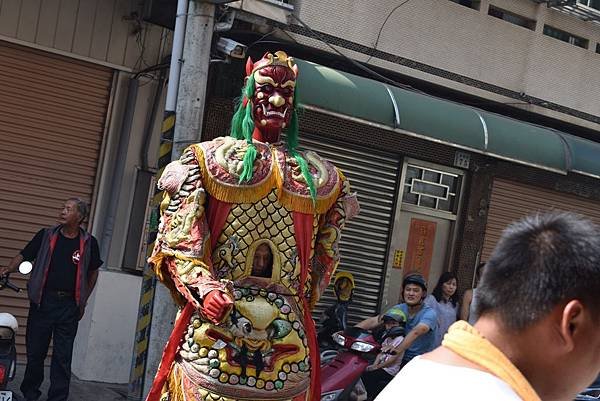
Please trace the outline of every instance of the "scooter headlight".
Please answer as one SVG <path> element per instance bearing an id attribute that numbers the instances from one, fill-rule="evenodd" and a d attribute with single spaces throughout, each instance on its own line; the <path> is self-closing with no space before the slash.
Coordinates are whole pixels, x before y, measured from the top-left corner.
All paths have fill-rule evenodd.
<path id="1" fill-rule="evenodd" d="M 345 345 L 345 340 L 346 340 L 344 336 L 338 332 L 333 334 L 332 337 L 336 344 L 343 346 Z"/>
<path id="2" fill-rule="evenodd" d="M 343 390 L 337 390 L 335 391 L 322 394 L 320 401 L 333 401 L 337 400 L 338 396 L 342 393 Z"/>
<path id="3" fill-rule="evenodd" d="M 596 388 L 594 389 L 590 389 L 583 392 L 578 395 L 577 400 L 596 400 L 600 399 L 600 389 Z"/>
<path id="4" fill-rule="evenodd" d="M 375 346 L 364 342 L 356 341 L 358 342 L 354 342 L 351 346 L 351 349 L 354 350 L 361 352 L 368 352 L 372 351 L 375 347 Z"/>

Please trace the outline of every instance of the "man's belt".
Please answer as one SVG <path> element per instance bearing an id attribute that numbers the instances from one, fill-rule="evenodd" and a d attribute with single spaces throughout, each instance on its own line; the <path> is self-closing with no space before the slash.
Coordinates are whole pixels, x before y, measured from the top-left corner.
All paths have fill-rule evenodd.
<path id="1" fill-rule="evenodd" d="M 48 293 L 56 296 L 61 298 L 72 297 L 74 296 L 74 293 L 70 291 L 54 290 L 49 290 Z"/>

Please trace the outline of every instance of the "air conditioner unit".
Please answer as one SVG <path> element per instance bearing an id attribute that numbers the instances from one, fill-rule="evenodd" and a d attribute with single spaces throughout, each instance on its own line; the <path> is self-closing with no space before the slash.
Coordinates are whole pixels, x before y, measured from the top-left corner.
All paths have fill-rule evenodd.
<path id="1" fill-rule="evenodd" d="M 143 19 L 148 22 L 154 24 L 173 30 L 175 25 L 176 12 L 177 8 L 177 0 L 146 0 L 144 4 Z"/>

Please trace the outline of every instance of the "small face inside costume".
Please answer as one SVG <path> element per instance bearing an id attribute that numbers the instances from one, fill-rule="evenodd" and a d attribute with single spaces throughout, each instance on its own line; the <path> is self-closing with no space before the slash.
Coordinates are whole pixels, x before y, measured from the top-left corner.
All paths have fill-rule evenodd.
<path id="1" fill-rule="evenodd" d="M 273 255 L 270 247 L 266 244 L 262 244 L 258 246 L 255 252 L 253 260 L 252 272 L 252 276 L 261 277 L 271 277 L 272 273 Z"/>
<path id="2" fill-rule="evenodd" d="M 293 110 L 293 103 L 294 89 L 296 82 L 296 77 L 293 69 L 278 65 L 272 65 L 260 69 L 254 72 L 255 86 L 255 93 L 252 100 L 254 117 L 256 126 L 261 130 L 270 131 L 279 131 L 288 127 Z"/>

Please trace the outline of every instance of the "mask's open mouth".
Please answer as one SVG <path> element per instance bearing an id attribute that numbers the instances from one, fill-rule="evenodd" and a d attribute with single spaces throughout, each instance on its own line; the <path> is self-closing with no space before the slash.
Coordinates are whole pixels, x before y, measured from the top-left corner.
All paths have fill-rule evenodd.
<path id="1" fill-rule="evenodd" d="M 267 108 L 265 104 L 261 104 L 263 115 L 266 117 L 278 117 L 284 119 L 285 119 L 288 111 L 288 108 L 283 109 L 283 112 L 282 112 L 275 110 L 267 110 Z"/>

